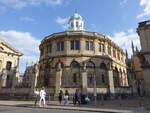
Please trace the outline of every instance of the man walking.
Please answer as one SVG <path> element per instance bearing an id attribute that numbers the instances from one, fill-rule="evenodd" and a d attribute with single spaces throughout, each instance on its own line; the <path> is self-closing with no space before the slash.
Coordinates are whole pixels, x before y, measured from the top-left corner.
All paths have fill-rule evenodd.
<path id="1" fill-rule="evenodd" d="M 74 105 L 75 105 L 77 101 L 80 106 L 80 101 L 81 97 L 80 99 L 80 93 L 78 89 L 77 89 L 74 96 Z"/>
<path id="2" fill-rule="evenodd" d="M 43 108 L 45 105 L 45 98 L 46 94 L 45 89 L 43 86 L 40 92 L 40 97 L 39 106 L 42 107 L 42 100 L 43 102 Z"/>

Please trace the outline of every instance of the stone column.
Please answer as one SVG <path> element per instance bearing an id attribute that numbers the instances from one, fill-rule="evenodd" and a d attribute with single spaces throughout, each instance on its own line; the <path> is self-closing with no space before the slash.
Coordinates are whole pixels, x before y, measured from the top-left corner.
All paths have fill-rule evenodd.
<path id="1" fill-rule="evenodd" d="M 56 73 L 56 82 L 55 91 L 55 95 L 58 95 L 61 87 L 61 83 L 62 73 L 62 68 L 61 70 L 57 70 Z"/>
<path id="2" fill-rule="evenodd" d="M 81 74 L 82 78 L 82 91 L 85 95 L 87 92 L 87 73 L 84 69 L 84 72 L 83 70 Z"/>
<path id="3" fill-rule="evenodd" d="M 94 39 L 94 44 L 93 42 L 94 48 L 94 53 L 97 54 L 99 53 L 99 46 L 98 39 Z"/>
<path id="4" fill-rule="evenodd" d="M 114 84 L 113 75 L 113 71 L 114 70 L 110 69 L 108 71 L 108 76 L 109 88 L 110 93 L 114 94 L 115 93 Z"/>

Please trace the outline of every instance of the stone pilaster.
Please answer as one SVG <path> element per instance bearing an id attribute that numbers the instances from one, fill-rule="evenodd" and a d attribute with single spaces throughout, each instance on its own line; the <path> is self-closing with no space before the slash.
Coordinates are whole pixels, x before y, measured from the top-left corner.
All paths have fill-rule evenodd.
<path id="1" fill-rule="evenodd" d="M 81 73 L 82 77 L 82 92 L 86 94 L 87 92 L 87 73 L 88 72 L 84 71 Z"/>
<path id="2" fill-rule="evenodd" d="M 81 37 L 80 44 L 80 53 L 84 53 L 85 49 L 85 44 L 86 46 L 85 42 L 86 41 L 82 38 Z"/>
<path id="3" fill-rule="evenodd" d="M 55 95 L 58 95 L 61 87 L 61 83 L 62 73 L 62 68 L 61 70 L 57 70 L 56 73 L 56 82 L 55 91 Z"/>
<path id="4" fill-rule="evenodd" d="M 110 69 L 108 71 L 108 76 L 109 88 L 110 93 L 114 94 L 115 93 L 114 84 L 113 75 L 113 71 L 114 70 Z"/>

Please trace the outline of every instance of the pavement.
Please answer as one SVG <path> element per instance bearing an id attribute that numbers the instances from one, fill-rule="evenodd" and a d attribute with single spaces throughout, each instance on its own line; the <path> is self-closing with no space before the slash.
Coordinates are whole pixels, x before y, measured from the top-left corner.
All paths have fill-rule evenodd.
<path id="1" fill-rule="evenodd" d="M 134 100 L 134 101 L 131 102 L 131 100 L 121 101 L 113 100 L 111 101 L 106 101 L 100 102 L 100 101 L 95 104 L 96 103 L 91 103 L 87 105 L 73 105 L 70 101 L 70 104 L 66 105 L 61 104 L 61 105 L 56 101 L 48 101 L 45 107 L 41 107 L 44 109 L 52 109 L 63 110 L 80 111 L 96 112 L 109 113 L 150 113 L 150 101 L 148 100 L 149 103 L 145 103 L 148 101 L 143 101 L 143 102 L 141 107 L 141 102 L 139 107 L 138 105 L 139 101 Z M 4 100 L 0 100 L 0 106 L 9 106 L 18 107 L 35 108 L 42 108 L 38 106 L 40 105 L 35 106 L 34 103 L 34 101 L 12 101 Z M 146 108 L 142 105 L 147 105 Z M 127 105 L 129 106 L 126 106 Z"/>

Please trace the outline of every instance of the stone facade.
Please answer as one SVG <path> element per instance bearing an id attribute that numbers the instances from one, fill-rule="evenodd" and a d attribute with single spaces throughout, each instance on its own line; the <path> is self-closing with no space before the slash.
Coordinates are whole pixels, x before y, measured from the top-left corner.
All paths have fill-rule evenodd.
<path id="1" fill-rule="evenodd" d="M 149 77 L 150 69 L 150 37 L 149 39 L 150 35 L 150 21 L 143 21 L 145 22 L 140 22 L 138 28 L 137 27 L 137 32 L 140 38 L 141 47 L 141 51 L 138 54 L 138 56 L 140 59 L 142 70 L 144 82 L 144 90 L 145 94 L 150 96 L 150 75 Z"/>
<path id="2" fill-rule="evenodd" d="M 46 37 L 42 41 L 40 45 L 40 52 L 41 54 L 39 64 L 39 74 L 37 86 L 40 87 L 45 86 L 52 93 L 58 94 L 59 90 L 69 90 L 70 93 L 74 93 L 76 89 L 80 89 L 81 91 L 85 91 L 89 93 L 93 93 L 93 88 L 96 87 L 97 89 L 97 93 L 105 93 L 109 92 L 113 93 L 120 93 L 116 88 L 126 87 L 128 86 L 127 73 L 127 69 L 125 61 L 125 54 L 122 49 L 121 49 L 107 37 L 94 32 L 82 31 L 65 31 L 67 32 L 56 33 Z M 96 83 L 96 86 L 93 85 Z"/>
<path id="3" fill-rule="evenodd" d="M 136 50 L 135 48 L 133 42 L 132 43 L 132 51 L 133 55 L 132 53 L 131 58 L 128 57 L 128 54 L 126 50 L 126 59 L 128 78 L 129 84 L 132 89 L 132 94 L 136 96 L 137 95 L 143 96 L 144 91 L 143 88 L 143 77 L 141 65 L 140 60 L 138 56 L 139 51 L 136 46 Z"/>
<path id="4" fill-rule="evenodd" d="M 19 77 L 19 69 L 18 71 L 19 64 L 19 57 L 23 55 L 22 53 L 15 49 L 7 43 L 2 40 L 0 40 L 0 89 L 3 88 L 12 88 L 12 89 L 14 88 L 17 83 L 18 85 L 19 79 L 18 81 Z"/>

